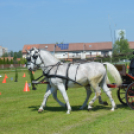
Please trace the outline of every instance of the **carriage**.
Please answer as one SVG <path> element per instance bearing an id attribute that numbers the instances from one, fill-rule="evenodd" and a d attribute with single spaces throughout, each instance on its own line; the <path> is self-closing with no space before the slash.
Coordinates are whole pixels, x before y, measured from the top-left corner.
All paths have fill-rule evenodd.
<path id="1" fill-rule="evenodd" d="M 127 74 L 127 69 L 125 69 L 129 66 L 127 66 L 124 64 L 120 65 L 122 64 L 118 65 L 120 64 L 115 64 L 115 66 L 119 72 L 122 78 L 122 82 L 123 81 L 121 85 L 119 86 L 116 85 L 116 83 L 108 84 L 108 87 L 111 88 L 118 88 L 117 93 L 118 98 L 120 102 L 124 105 L 128 105 L 131 109 L 134 109 L 134 59 L 132 59 L 130 63 L 129 69 Z"/>

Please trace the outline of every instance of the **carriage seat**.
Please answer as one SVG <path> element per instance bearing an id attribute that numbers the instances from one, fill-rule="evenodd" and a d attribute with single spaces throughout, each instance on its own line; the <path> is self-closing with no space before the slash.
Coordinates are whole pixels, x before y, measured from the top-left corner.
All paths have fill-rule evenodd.
<path id="1" fill-rule="evenodd" d="M 134 59 L 132 59 L 130 65 L 129 70 L 129 74 L 134 77 Z"/>
<path id="2" fill-rule="evenodd" d="M 125 64 L 116 64 L 114 65 L 119 72 L 121 76 L 126 76 L 126 68 Z"/>

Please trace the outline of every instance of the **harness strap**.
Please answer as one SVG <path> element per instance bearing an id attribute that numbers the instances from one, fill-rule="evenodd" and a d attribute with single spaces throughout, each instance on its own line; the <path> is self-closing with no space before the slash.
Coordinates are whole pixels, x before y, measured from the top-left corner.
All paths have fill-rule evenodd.
<path id="1" fill-rule="evenodd" d="M 57 68 L 55 72 L 55 76 L 57 73 L 57 71 L 60 64 L 60 62 L 57 63 Z"/>
<path id="2" fill-rule="evenodd" d="M 76 82 L 77 71 L 80 65 L 79 63 L 76 69 L 75 80 Z"/>
<path id="3" fill-rule="evenodd" d="M 57 75 L 56 76 L 59 65 L 61 65 L 61 64 L 59 61 L 58 63 L 54 65 L 50 65 L 51 67 L 46 74 L 44 70 L 43 73 L 43 75 L 47 77 L 47 78 L 51 78 L 55 77 L 65 79 L 65 89 L 68 90 L 68 81 L 73 81 L 73 82 L 78 84 L 82 86 L 83 85 L 77 82 L 76 83 L 76 78 L 78 67 L 79 69 L 80 64 L 79 63 L 76 69 L 75 80 L 72 79 L 68 77 L 69 72 L 68 74 L 70 66 L 70 65 L 74 63 L 68 63 L 68 65 L 66 71 L 66 76 Z M 57 68 L 54 75 L 51 75 L 49 74 L 52 68 L 54 67 L 57 66 Z M 49 66 L 48 65 L 48 67 L 49 67 Z"/>
<path id="4" fill-rule="evenodd" d="M 69 63 L 66 70 L 66 76 L 67 78 L 65 82 L 65 87 L 67 91 L 68 89 L 68 77 L 69 79 L 68 74 L 69 68 L 72 63 Z"/>
<path id="5" fill-rule="evenodd" d="M 46 67 L 51 67 L 48 71 L 46 74 L 43 70 L 43 74 L 48 75 L 52 69 L 52 68 L 56 66 L 56 65 L 59 66 L 60 64 L 60 62 L 59 62 L 54 65 L 50 65 Z M 57 69 L 59 68 L 57 66 Z M 57 71 L 56 69 L 56 74 L 57 72 Z"/>

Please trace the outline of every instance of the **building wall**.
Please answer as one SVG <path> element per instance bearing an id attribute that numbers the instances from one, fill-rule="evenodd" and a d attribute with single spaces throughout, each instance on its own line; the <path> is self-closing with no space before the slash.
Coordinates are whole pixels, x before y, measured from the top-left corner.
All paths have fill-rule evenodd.
<path id="1" fill-rule="evenodd" d="M 83 59 L 87 57 L 89 58 L 89 57 L 104 56 L 111 56 L 112 55 L 112 51 L 110 50 L 105 51 L 107 50 L 104 51 L 104 50 L 100 51 L 79 51 L 65 52 L 54 52 L 56 53 L 50 52 L 55 55 L 55 57 L 59 58 L 60 59 L 64 59 L 73 58 L 71 59 L 75 58 L 78 58 Z M 25 58 L 26 58 L 26 54 L 21 55 Z"/>
<path id="2" fill-rule="evenodd" d="M 0 47 L 0 57 L 5 53 L 9 52 L 8 51 L 8 49 L 1 46 Z"/>

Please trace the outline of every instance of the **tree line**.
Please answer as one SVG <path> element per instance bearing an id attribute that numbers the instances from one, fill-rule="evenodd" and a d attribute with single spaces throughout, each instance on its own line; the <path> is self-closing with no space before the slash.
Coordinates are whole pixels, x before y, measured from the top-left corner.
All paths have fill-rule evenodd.
<path id="1" fill-rule="evenodd" d="M 17 52 L 9 51 L 11 52 L 4 53 L 0 59 L 0 64 L 25 64 L 26 63 L 26 59 L 22 57 L 22 52 L 21 51 Z M 8 57 L 13 57 L 10 61 L 8 58 Z M 18 60 L 18 58 L 19 58 L 19 59 Z"/>
<path id="2" fill-rule="evenodd" d="M 26 63 L 26 59 L 24 58 L 20 58 L 19 60 L 15 59 L 14 58 L 10 60 L 8 58 L 2 57 L 4 58 L 0 58 L 0 64 L 25 64 Z"/>
<path id="3" fill-rule="evenodd" d="M 2 57 L 9 57 L 22 58 L 22 51 L 17 52 L 9 51 L 11 52 L 7 52 L 2 55 Z"/>
<path id="4" fill-rule="evenodd" d="M 124 33 L 122 30 L 120 33 L 120 39 L 115 41 L 113 49 L 113 57 L 117 57 L 118 55 L 122 55 L 118 57 L 121 59 L 127 59 L 132 60 L 130 59 L 134 58 L 134 55 L 132 53 L 134 51 L 133 49 L 130 49 L 129 43 L 127 39 L 125 39 L 124 34 Z M 126 55 L 129 53 L 130 53 L 132 54 Z"/>

